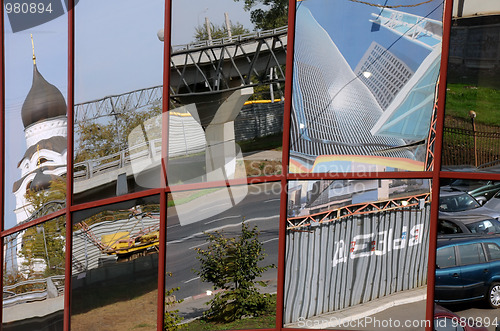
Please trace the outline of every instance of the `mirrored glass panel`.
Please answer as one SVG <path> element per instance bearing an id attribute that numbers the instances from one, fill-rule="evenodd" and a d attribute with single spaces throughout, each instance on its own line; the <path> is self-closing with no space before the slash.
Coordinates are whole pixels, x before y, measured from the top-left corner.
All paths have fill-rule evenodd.
<path id="1" fill-rule="evenodd" d="M 247 6 L 244 2 L 229 0 L 218 1 L 205 8 L 205 2 L 198 0 L 174 0 L 172 4 L 172 43 L 170 63 L 170 94 L 168 172 L 169 185 L 281 174 L 281 156 L 287 35 L 287 1 L 274 1 L 268 6 L 262 6 L 259 0 Z"/>
<path id="2" fill-rule="evenodd" d="M 6 229 L 57 210 L 64 206 L 66 192 L 65 187 L 67 144 L 66 94 L 67 90 L 67 17 L 64 13 L 62 5 L 52 7 L 53 17 L 45 9 L 46 2 L 40 3 L 35 12 L 22 14 L 28 4 L 13 3 L 5 3 L 5 27 L 4 32 L 5 54 L 5 178 L 4 197 L 5 209 L 3 220 Z M 35 23 L 37 17 L 44 18 L 46 13 L 48 20 Z M 25 15 L 31 15 L 29 20 Z"/>
<path id="3" fill-rule="evenodd" d="M 393 179 L 371 180 L 337 180 L 297 181 L 289 182 L 289 191 L 286 244 L 284 303 L 284 327 L 299 328 L 369 330 L 425 330 L 425 314 L 427 285 L 428 251 L 430 216 L 430 179 Z"/>
<path id="4" fill-rule="evenodd" d="M 409 5 L 387 1 L 382 6 L 362 1 L 342 1 L 313 0 L 297 2 L 294 52 L 294 70 L 290 148 L 290 172 L 297 173 L 407 171 L 423 171 L 432 169 L 432 148 L 428 141 L 431 125 L 431 120 L 434 116 L 435 86 L 439 73 L 442 33 L 442 1 L 435 1 Z"/>
<path id="5" fill-rule="evenodd" d="M 72 289 L 71 320 L 72 330 L 129 330 L 141 328 L 149 330 L 156 330 L 157 314 L 159 223 L 159 196 L 153 196 L 82 211 L 75 213 L 73 219 L 72 276 Z"/>
<path id="6" fill-rule="evenodd" d="M 79 3 L 75 10 L 75 60 L 74 151 L 74 199 L 76 203 L 122 195 L 150 188 L 137 178 L 144 176 L 151 177 L 157 188 L 160 182 L 160 166 L 152 163 L 157 154 L 161 154 L 161 124 L 154 126 L 157 120 L 161 123 L 163 62 L 163 44 L 159 38 L 159 33 L 164 25 L 164 1 L 151 1 L 143 2 L 115 0 L 105 2 L 94 0 Z"/>
<path id="7" fill-rule="evenodd" d="M 500 71 L 500 51 L 497 44 L 500 39 L 500 3 L 496 2 L 481 3 L 481 7 L 477 7 L 478 3 L 469 0 L 465 0 L 454 4 L 453 18 L 451 28 L 447 84 L 446 105 L 443 138 L 442 163 L 442 170 L 453 171 L 487 172 L 500 173 L 500 119 L 498 107 L 500 85 L 498 79 Z"/>
<path id="8" fill-rule="evenodd" d="M 482 326 L 486 330 L 496 330 L 495 326 L 500 325 L 498 310 L 490 308 L 500 308 L 500 286 L 497 279 L 500 269 L 500 196 L 500 185 L 499 181 L 478 180 L 450 179 L 441 181 L 439 200 L 438 237 L 437 243 L 435 281 L 435 318 L 450 318 L 457 326 L 457 320 L 467 328 Z M 443 326 L 437 325 L 436 330 L 446 330 L 444 321 Z"/>
<path id="9" fill-rule="evenodd" d="M 279 206 L 280 183 L 268 183 L 256 185 L 177 192 L 169 194 L 167 214 L 166 305 L 166 320 L 171 327 L 177 324 L 188 322 L 190 330 L 201 330 L 205 327 L 231 329 L 275 328 L 278 252 Z"/>
<path id="10" fill-rule="evenodd" d="M 16 331 L 25 330 L 41 330 L 46 331 L 63 330 L 64 295 L 65 277 L 65 237 L 66 233 L 65 218 L 61 217 L 32 227 L 4 238 L 3 293 L 3 311 L 2 330 Z"/>

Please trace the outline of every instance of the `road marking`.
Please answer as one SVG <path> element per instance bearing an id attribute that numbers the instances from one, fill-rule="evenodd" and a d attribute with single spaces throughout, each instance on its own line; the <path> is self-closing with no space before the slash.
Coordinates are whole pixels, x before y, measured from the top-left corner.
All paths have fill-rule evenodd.
<path id="1" fill-rule="evenodd" d="M 241 218 L 241 216 L 240 215 L 237 215 L 233 216 L 229 216 L 218 219 L 217 219 L 204 223 L 205 225 L 218 221 L 227 219 L 236 218 Z"/>
<path id="2" fill-rule="evenodd" d="M 195 233 L 186 237 L 177 240 L 167 241 L 167 245 L 179 243 L 181 243 L 198 236 L 204 235 L 205 233 L 217 231 L 232 227 L 240 226 L 243 222 L 238 222 L 238 223 L 226 225 L 214 228 L 201 232 Z M 273 215 L 275 216 L 264 217 L 260 217 L 249 219 L 248 219 L 244 222 L 252 222 L 264 220 L 279 219 L 279 215 Z"/>
<path id="3" fill-rule="evenodd" d="M 179 224 L 174 224 L 176 225 L 167 226 L 167 228 L 171 228 L 176 227 L 181 225 Z"/>
<path id="4" fill-rule="evenodd" d="M 196 277 L 189 280 L 185 281 L 182 282 L 185 284 L 186 284 L 195 280 L 200 279 L 200 277 Z"/>
<path id="5" fill-rule="evenodd" d="M 277 240 L 279 240 L 279 238 L 272 238 L 274 239 L 270 239 L 262 242 L 262 244 Z"/>
<path id="6" fill-rule="evenodd" d="M 276 201 L 280 201 L 280 198 L 275 198 L 277 199 L 272 199 L 264 201 L 264 203 L 266 203 Z"/>
<path id="7" fill-rule="evenodd" d="M 206 242 L 204 243 L 190 247 L 188 248 L 191 249 L 192 249 L 200 247 L 205 245 L 209 243 Z"/>

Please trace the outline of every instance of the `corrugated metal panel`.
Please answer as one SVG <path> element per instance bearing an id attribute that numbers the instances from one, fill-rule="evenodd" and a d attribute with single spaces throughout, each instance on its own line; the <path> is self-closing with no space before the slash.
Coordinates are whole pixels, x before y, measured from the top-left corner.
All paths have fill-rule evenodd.
<path id="1" fill-rule="evenodd" d="M 347 217 L 335 222 L 329 222 L 287 231 L 284 323 L 296 322 L 301 317 L 306 318 L 328 312 L 339 310 L 373 300 L 400 291 L 412 289 L 427 284 L 427 274 L 428 239 L 430 212 L 430 203 L 422 209 L 415 207 Z"/>

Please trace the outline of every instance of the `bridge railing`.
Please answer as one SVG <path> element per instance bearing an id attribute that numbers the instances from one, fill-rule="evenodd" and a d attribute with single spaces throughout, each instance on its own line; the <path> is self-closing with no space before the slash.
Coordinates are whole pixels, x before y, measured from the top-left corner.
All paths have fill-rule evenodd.
<path id="1" fill-rule="evenodd" d="M 161 153 L 161 137 L 147 142 L 141 143 L 116 153 L 112 154 L 96 159 L 83 161 L 75 164 L 74 166 L 75 170 L 73 177 L 75 181 L 87 180 L 100 174 L 119 169 L 129 165 L 134 161 L 142 159 L 150 158 Z"/>
<path id="2" fill-rule="evenodd" d="M 57 275 L 45 278 L 35 279 L 19 282 L 12 285 L 3 286 L 3 307 L 7 307 L 29 302 L 45 300 L 51 297 L 56 297 L 64 294 L 64 285 L 65 275 Z M 32 290 L 23 291 L 20 287 L 33 288 Z M 49 290 L 55 287 L 56 292 Z M 20 292 L 22 293 L 15 293 Z"/>
<path id="3" fill-rule="evenodd" d="M 284 26 L 282 27 L 269 30 L 261 31 L 238 35 L 230 37 L 225 37 L 212 40 L 208 40 L 179 45 L 172 45 L 172 54 L 173 56 L 176 52 L 180 52 L 190 50 L 195 50 L 200 48 L 226 45 L 232 43 L 248 41 L 254 40 L 259 38 L 263 38 L 287 33 L 288 27 Z"/>

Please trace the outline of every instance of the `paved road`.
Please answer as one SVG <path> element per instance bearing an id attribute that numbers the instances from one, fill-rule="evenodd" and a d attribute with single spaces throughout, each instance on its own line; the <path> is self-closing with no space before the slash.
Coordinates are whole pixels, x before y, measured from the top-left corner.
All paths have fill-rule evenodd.
<path id="1" fill-rule="evenodd" d="M 480 301 L 470 303 L 457 305 L 449 305 L 443 306 L 448 309 L 452 311 L 461 317 L 468 318 L 473 318 L 476 320 L 482 321 L 483 325 L 487 326 L 489 331 L 495 331 L 495 326 L 492 324 L 500 323 L 500 309 L 493 309 L 489 308 L 486 304 Z"/>
<path id="2" fill-rule="evenodd" d="M 168 212 L 167 229 L 167 271 L 173 274 L 166 278 L 167 288 L 180 288 L 175 294 L 177 298 L 182 299 L 196 297 L 198 304 L 202 294 L 212 289 L 212 284 L 202 282 L 193 270 L 199 268 L 199 262 L 196 257 L 196 248 L 207 248 L 205 232 L 211 232 L 217 230 L 222 230 L 229 236 L 238 236 L 241 231 L 241 223 L 243 219 L 251 226 L 257 226 L 261 232 L 259 238 L 264 245 L 265 251 L 268 255 L 263 264 L 278 264 L 279 199 L 279 183 L 250 186 L 248 193 L 242 201 L 232 207 L 224 193 L 216 191 L 190 202 L 194 206 L 180 215 L 175 214 L 174 209 L 170 208 Z M 263 275 L 262 280 L 272 282 L 276 288 L 277 269 L 270 269 Z M 214 216 L 205 218 L 203 213 L 214 214 Z M 182 226 L 179 219 L 184 223 L 190 223 Z"/>

